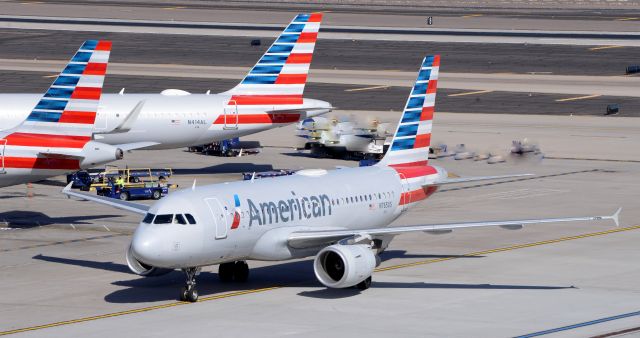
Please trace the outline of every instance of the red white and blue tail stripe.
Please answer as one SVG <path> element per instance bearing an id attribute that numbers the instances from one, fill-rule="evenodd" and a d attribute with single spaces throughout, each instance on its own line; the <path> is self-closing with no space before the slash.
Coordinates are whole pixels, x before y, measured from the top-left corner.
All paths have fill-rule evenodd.
<path id="1" fill-rule="evenodd" d="M 384 157 L 379 164 L 394 167 L 405 167 L 426 166 L 428 162 L 428 156 L 431 139 L 432 122 L 433 118 L 440 61 L 440 55 L 424 57 L 416 82 L 413 87 L 404 109 L 403 114 L 398 125 L 391 144 Z"/>
<path id="2" fill-rule="evenodd" d="M 111 48 L 111 41 L 86 40 L 40 100 L 24 122 L 0 136 L 0 144 L 3 148 L 2 169 L 14 169 L 75 170 L 79 169 L 79 159 L 60 155 L 64 154 L 71 155 L 80 152 L 91 139 Z M 43 158 L 42 154 L 52 154 Z"/>
<path id="3" fill-rule="evenodd" d="M 79 137 L 83 139 L 90 138 L 95 120 L 101 95 L 112 43 L 108 41 L 89 40 L 84 42 L 64 69 L 49 88 L 24 122 L 15 130 L 20 133 L 52 135 L 63 135 L 72 139 Z"/>
<path id="4" fill-rule="evenodd" d="M 246 76 L 241 83 L 226 93 L 232 95 L 228 105 L 249 106 L 299 105 L 303 103 L 303 94 L 322 18 L 322 13 L 313 13 L 309 14 L 298 14 L 285 29 Z"/>

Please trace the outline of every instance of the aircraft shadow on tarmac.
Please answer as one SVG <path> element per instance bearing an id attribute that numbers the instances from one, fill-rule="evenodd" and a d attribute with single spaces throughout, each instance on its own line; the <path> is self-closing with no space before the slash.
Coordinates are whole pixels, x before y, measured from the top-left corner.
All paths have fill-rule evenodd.
<path id="1" fill-rule="evenodd" d="M 244 283 L 224 283 L 219 281 L 216 273 L 208 271 L 202 271 L 197 280 L 200 296 L 208 296 L 230 292 L 279 286 L 286 287 L 307 287 L 322 288 L 317 290 L 299 292 L 298 296 L 327 299 L 345 298 L 358 295 L 361 291 L 354 288 L 346 289 L 325 289 L 314 277 L 312 259 L 308 259 L 261 267 L 251 268 L 249 281 Z M 140 303 L 175 300 L 180 286 L 184 283 L 184 277 L 181 271 L 175 271 L 166 275 L 155 277 L 136 277 L 132 279 L 112 282 L 113 285 L 127 287 L 106 295 L 104 299 L 110 303 Z M 469 289 L 532 290 L 549 290 L 573 288 L 573 286 L 541 286 L 519 285 L 473 284 L 411 283 L 381 282 L 373 280 L 372 287 L 376 288 Z M 55 257 L 42 255 L 35 255 L 33 259 L 56 263 L 72 265 L 133 275 L 125 264 Z M 384 253 L 382 259 L 403 258 L 482 258 L 473 256 L 413 255 L 400 250 L 391 250 Z"/>
<path id="2" fill-rule="evenodd" d="M 8 228 L 20 228 L 24 229 L 55 224 L 92 224 L 88 221 L 99 219 L 108 218 L 122 217 L 122 215 L 114 214 L 91 215 L 81 216 L 57 217 L 52 217 L 40 212 L 13 210 L 15 211 L 0 212 L 0 221 L 6 222 Z"/>
<path id="3" fill-rule="evenodd" d="M 258 172 L 269 171 L 273 170 L 273 166 L 269 164 L 241 163 L 225 163 L 217 165 L 201 168 L 195 168 L 173 169 L 174 174 L 185 175 L 205 174 L 228 173 Z"/>

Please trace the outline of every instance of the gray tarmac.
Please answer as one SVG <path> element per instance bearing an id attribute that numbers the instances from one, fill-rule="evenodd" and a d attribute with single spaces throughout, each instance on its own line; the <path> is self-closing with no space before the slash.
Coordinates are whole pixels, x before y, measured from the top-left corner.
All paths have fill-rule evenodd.
<path id="1" fill-rule="evenodd" d="M 214 334 L 218 336 L 352 336 L 366 332 L 368 336 L 511 337 L 638 311 L 640 270 L 634 262 L 640 260 L 637 197 L 638 186 L 640 118 L 623 118 L 497 115 L 437 113 L 434 128 L 434 142 L 465 143 L 473 150 L 507 154 L 512 139 L 526 137 L 538 143 L 548 159 L 509 158 L 508 163 L 493 165 L 480 162 L 443 159 L 431 161 L 458 175 L 483 175 L 522 172 L 536 172 L 536 177 L 499 182 L 446 187 L 397 221 L 394 225 L 598 214 L 611 214 L 619 205 L 624 208 L 619 229 L 608 223 L 552 224 L 528 227 L 521 231 L 490 229 L 458 231 L 442 236 L 415 234 L 398 236 L 386 252 L 371 289 L 361 293 L 351 290 L 327 290 L 314 279 L 310 260 L 288 262 L 249 262 L 252 276 L 247 284 L 220 284 L 214 268 L 205 268 L 199 279 L 201 302 L 194 304 L 176 303 L 176 294 L 184 278 L 178 272 L 157 278 L 142 278 L 127 271 L 123 255 L 139 217 L 85 202 L 66 199 L 59 194 L 65 182 L 60 178 L 38 183 L 0 189 L 2 204 L 0 220 L 6 222 L 0 233 L 2 283 L 0 294 L 0 331 L 25 330 L 17 336 L 165 336 Z M 246 137 L 261 142 L 265 147 L 260 155 L 236 158 L 209 157 L 179 150 L 138 152 L 116 165 L 172 167 L 177 171 L 172 180 L 184 188 L 196 179 L 198 185 L 240 179 L 239 172 L 267 170 L 273 168 L 332 168 L 339 165 L 357 165 L 350 161 L 309 158 L 294 151 L 293 125 Z M 631 316 L 558 332 L 558 337 L 587 337 L 628 329 L 638 329 L 638 316 Z M 335 114 L 369 116 L 366 112 L 346 111 Z M 399 113 L 390 113 L 384 117 L 391 122 Z"/>
<path id="2" fill-rule="evenodd" d="M 461 89 L 438 89 L 437 104 L 442 111 L 461 113 L 562 115 L 604 115 L 607 105 L 618 104 L 620 109 L 619 117 L 640 116 L 640 100 L 636 97 L 601 96 L 569 101 L 555 101 L 582 96 L 571 94 L 550 94 L 497 91 L 466 95 L 459 95 L 474 92 Z M 316 83 L 308 83 L 305 90 L 306 97 L 324 100 L 343 110 L 367 110 L 381 112 L 392 110 L 398 111 L 403 108 L 409 91 L 408 87 L 348 85 Z M 221 79 L 208 79 L 126 76 L 112 75 L 107 77 L 105 84 L 105 93 L 116 93 L 125 87 L 125 93 L 158 93 L 167 88 L 181 89 L 194 93 L 203 93 L 210 89 L 213 93 L 225 91 L 237 84 L 239 80 Z M 40 88 L 43 92 L 52 81 L 49 76 L 31 72 L 0 71 L 0 93 L 19 92 L 38 92 L 32 88 Z"/>
<path id="3" fill-rule="evenodd" d="M 320 39 L 317 43 L 312 67 L 318 69 L 384 70 L 414 71 L 416 62 L 428 54 L 440 54 L 446 62 L 446 72 L 475 73 L 500 73 L 572 75 L 589 75 L 602 76 L 623 75 L 627 66 L 637 64 L 640 47 L 622 47 L 590 50 L 599 46 L 581 46 L 524 44 L 425 42 Z M 0 59 L 23 59 L 64 60 L 86 39 L 106 39 L 114 42 L 111 63 L 173 64 L 212 66 L 253 66 L 273 41 L 272 37 L 262 39 L 262 46 L 250 47 L 251 37 L 193 36 L 162 34 L 144 34 L 5 29 L 0 29 Z"/>

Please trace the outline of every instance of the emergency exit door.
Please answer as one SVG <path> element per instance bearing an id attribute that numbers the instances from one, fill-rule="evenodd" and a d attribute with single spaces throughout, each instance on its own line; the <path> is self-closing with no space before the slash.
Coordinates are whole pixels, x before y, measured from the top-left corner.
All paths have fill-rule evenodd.
<path id="1" fill-rule="evenodd" d="M 6 173 L 5 168 L 5 153 L 7 141 L 6 139 L 0 139 L 0 174 L 4 174 Z"/>
<path id="2" fill-rule="evenodd" d="M 238 108 L 236 100 L 231 100 L 228 104 L 224 109 L 224 124 L 223 129 L 228 130 L 238 130 Z"/>

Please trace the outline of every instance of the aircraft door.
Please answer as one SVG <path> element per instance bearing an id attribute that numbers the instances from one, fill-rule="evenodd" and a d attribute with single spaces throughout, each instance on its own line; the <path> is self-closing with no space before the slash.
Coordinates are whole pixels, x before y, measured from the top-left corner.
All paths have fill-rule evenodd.
<path id="1" fill-rule="evenodd" d="M 228 104 L 224 109 L 224 124 L 223 129 L 228 130 L 238 130 L 238 108 L 236 100 L 230 100 Z"/>
<path id="2" fill-rule="evenodd" d="M 401 173 L 399 173 L 399 177 L 400 175 L 402 190 L 401 188 L 402 194 L 400 200 L 402 205 L 401 206 L 401 211 L 403 212 L 407 210 L 408 208 L 408 203 L 410 203 L 410 189 L 409 184 L 405 175 Z"/>
<path id="3" fill-rule="evenodd" d="M 5 152 L 7 141 L 6 139 L 0 139 L 0 174 L 4 174 L 6 173 L 5 168 Z"/>
<path id="4" fill-rule="evenodd" d="M 215 239 L 223 239 L 227 237 L 228 223 L 227 217 L 227 213 L 220 201 L 216 198 L 206 198 L 205 201 L 210 211 L 215 228 Z"/>

